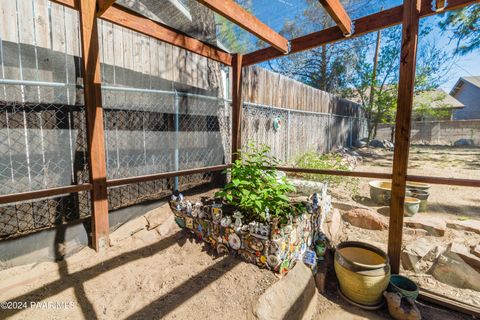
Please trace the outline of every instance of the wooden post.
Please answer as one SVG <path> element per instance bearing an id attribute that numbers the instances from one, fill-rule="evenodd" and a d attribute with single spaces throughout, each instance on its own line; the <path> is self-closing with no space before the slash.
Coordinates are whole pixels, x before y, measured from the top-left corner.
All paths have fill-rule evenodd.
<path id="1" fill-rule="evenodd" d="M 80 24 L 83 60 L 82 58 L 84 93 L 88 143 L 90 182 L 92 185 L 91 198 L 92 220 L 92 245 L 97 252 L 102 251 L 108 246 L 109 242 L 108 203 L 107 194 L 105 150 L 104 137 L 103 115 L 101 95 L 101 80 L 99 54 L 98 33 L 96 14 L 96 0 L 79 0 Z"/>
<path id="2" fill-rule="evenodd" d="M 242 111 L 242 65 L 243 55 L 239 54 L 234 54 L 232 58 L 232 163 L 239 158 L 235 153 L 242 147 L 241 133 Z"/>
<path id="3" fill-rule="evenodd" d="M 421 0 L 404 0 L 400 66 L 400 71 L 397 106 L 395 138 L 392 177 L 392 193 L 390 209 L 390 219 L 388 249 L 388 253 L 393 274 L 398 274 L 400 266 L 400 258 L 402 242 L 403 220 L 405 193 L 409 152 L 410 142 L 411 118 L 413 100 L 416 63 L 416 55 L 418 39 L 419 21 Z"/>

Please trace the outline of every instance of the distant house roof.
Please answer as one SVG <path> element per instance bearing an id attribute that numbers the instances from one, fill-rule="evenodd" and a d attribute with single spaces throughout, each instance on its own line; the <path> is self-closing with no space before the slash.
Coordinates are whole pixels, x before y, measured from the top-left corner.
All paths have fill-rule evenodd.
<path id="1" fill-rule="evenodd" d="M 454 96 L 463 84 L 464 82 L 468 82 L 473 85 L 479 88 L 480 90 L 480 76 L 471 76 L 467 77 L 460 77 L 452 89 L 450 93 L 450 95 Z"/>
<path id="2" fill-rule="evenodd" d="M 414 95 L 414 107 L 420 103 L 425 102 L 429 103 L 431 108 L 446 109 L 460 109 L 465 107 L 465 105 L 452 96 L 440 89 L 433 90 L 425 91 Z M 443 96 L 442 100 L 439 98 Z"/>

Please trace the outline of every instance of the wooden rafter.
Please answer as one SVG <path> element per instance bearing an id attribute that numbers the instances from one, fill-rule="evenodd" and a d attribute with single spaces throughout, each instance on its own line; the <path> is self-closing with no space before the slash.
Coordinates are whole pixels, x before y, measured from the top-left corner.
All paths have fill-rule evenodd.
<path id="1" fill-rule="evenodd" d="M 355 29 L 350 37 L 355 37 L 400 24 L 402 20 L 403 5 L 392 8 L 354 20 Z M 333 27 L 290 40 L 291 48 L 290 54 L 292 54 L 311 49 L 327 44 L 346 39 L 342 32 L 337 27 Z M 284 55 L 280 53 L 274 48 L 268 47 L 244 55 L 243 62 L 245 66 L 251 65 L 267 61 Z M 449 0 L 447 5 L 443 11 L 452 10 L 480 2 L 479 0 Z M 431 0 L 422 0 L 422 4 L 420 12 L 420 18 L 425 17 L 436 13 L 432 8 Z"/>
<path id="2" fill-rule="evenodd" d="M 345 36 L 351 35 L 352 31 L 352 23 L 350 18 L 348 14 L 343 6 L 339 0 L 318 0 L 321 4 L 336 23 Z"/>
<path id="3" fill-rule="evenodd" d="M 415 75 L 421 0 L 405 0 L 404 4 L 402 30 L 402 39 L 401 48 L 397 108 L 395 128 L 395 139 L 392 172 L 392 185 L 390 209 L 388 252 L 392 273 L 398 274 L 400 270 L 400 259 L 402 243 L 403 226 L 404 206 L 406 190 L 408 161 L 410 145 L 411 120 L 413 105 Z"/>
<path id="4" fill-rule="evenodd" d="M 286 53 L 289 51 L 288 44 L 288 40 L 273 30 L 239 5 L 232 0 L 197 0 L 197 1 L 241 27 L 268 43 L 282 53 Z M 273 7 L 272 10 L 276 10 Z"/>
<path id="5" fill-rule="evenodd" d="M 160 23 L 151 20 L 128 9 L 118 5 L 113 4 L 102 14 L 101 18 L 118 25 L 154 38 L 208 58 L 222 63 L 227 65 L 231 65 L 232 55 L 212 45 L 207 44 L 186 35 Z M 78 6 L 74 0 L 50 0 L 74 9 L 78 10 Z"/>
<path id="6" fill-rule="evenodd" d="M 116 0 L 98 0 L 98 5 L 97 16 L 100 17 L 104 14 L 106 10 L 114 4 Z"/>

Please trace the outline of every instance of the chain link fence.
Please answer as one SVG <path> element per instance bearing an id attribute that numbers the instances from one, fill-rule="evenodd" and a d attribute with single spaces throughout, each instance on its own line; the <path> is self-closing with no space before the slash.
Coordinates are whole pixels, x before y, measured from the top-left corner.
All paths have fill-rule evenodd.
<path id="1" fill-rule="evenodd" d="M 299 155 L 312 151 L 324 154 L 331 151 L 340 146 L 351 147 L 354 141 L 367 137 L 368 127 L 367 119 L 321 113 L 288 109 L 246 102 L 243 106 L 242 139 L 243 144 L 251 142 L 258 144 L 265 144 L 271 148 L 271 155 L 286 163 L 293 162 Z"/>
<path id="2" fill-rule="evenodd" d="M 107 180 L 123 178 L 230 163 L 231 137 L 231 102 L 221 98 L 183 92 L 103 86 L 102 91 L 103 95 Z M 80 105 L 21 102 L 26 100 L 26 92 L 38 92 L 39 84 L 5 85 L 0 105 L 0 194 L 8 194 L 53 188 L 89 182 L 88 162 L 85 115 L 84 107 Z M 252 141 L 269 145 L 273 155 L 285 162 L 290 162 L 306 151 L 328 152 L 337 146 L 349 146 L 352 142 L 365 136 L 367 123 L 364 119 L 278 108 L 245 102 L 243 106 L 244 114 L 242 125 L 244 143 Z M 90 213 L 89 192 L 81 192 L 68 195 L 0 205 L 0 237 L 5 238 L 88 217 Z M 212 181 L 213 173 L 202 173 L 188 176 L 137 183 L 108 189 L 109 209 L 113 210 L 146 201 L 164 198 L 174 189 L 184 189 Z M 81 95 L 81 86 L 47 92 L 62 94 L 77 90 L 77 95 Z"/>
<path id="3" fill-rule="evenodd" d="M 107 179 L 130 177 L 222 164 L 230 162 L 231 103 L 219 98 L 172 91 L 151 90 L 111 87 L 106 87 L 102 89 L 103 95 L 106 156 L 107 162 Z M 10 84 L 2 80 L 0 94 L 0 195 L 48 189 L 56 187 L 87 183 L 89 178 L 85 113 L 84 106 L 55 103 L 50 101 L 65 101 L 65 94 L 77 91 L 78 96 L 82 95 L 82 86 L 71 86 L 52 83 L 28 82 Z M 66 195 L 0 205 L 0 238 L 7 238 L 91 216 L 88 191 Z M 214 173 L 204 173 L 169 179 L 163 179 L 109 188 L 108 193 L 110 210 L 121 208 L 148 200 L 157 200 L 166 196 L 174 189 L 186 189 L 212 180 Z M 48 98 L 40 93 L 48 93 Z"/>

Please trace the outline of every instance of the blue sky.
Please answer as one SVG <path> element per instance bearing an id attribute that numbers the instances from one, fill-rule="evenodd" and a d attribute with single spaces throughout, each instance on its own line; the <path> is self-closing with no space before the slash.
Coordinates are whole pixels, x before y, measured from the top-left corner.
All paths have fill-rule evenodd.
<path id="1" fill-rule="evenodd" d="M 277 31 L 280 31 L 286 21 L 301 17 L 303 11 L 306 7 L 306 0 L 252 0 L 252 11 L 258 18 Z M 452 65 L 450 70 L 447 75 L 446 80 L 440 87 L 446 91 L 449 92 L 460 76 L 480 76 L 480 50 L 476 50 L 468 55 L 457 57 Z M 434 29 L 430 35 L 447 54 L 453 52 L 455 46 L 455 42 L 449 42 L 449 33 L 442 32 L 438 27 L 437 23 L 439 16 L 432 16 L 425 19 L 425 22 L 434 27 Z M 356 16 L 352 16 L 353 19 L 379 11 L 382 6 L 386 9 L 396 6 L 401 5 L 402 0 L 382 0 L 374 2 L 374 6 L 365 6 Z M 359 0 L 358 4 L 367 3 L 372 3 L 372 1 L 366 0 Z M 304 34 L 311 32 L 311 30 L 305 30 Z"/>

